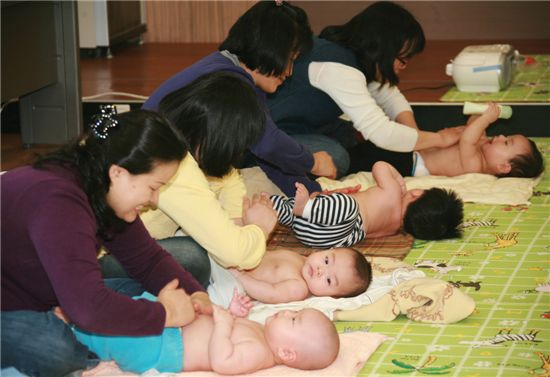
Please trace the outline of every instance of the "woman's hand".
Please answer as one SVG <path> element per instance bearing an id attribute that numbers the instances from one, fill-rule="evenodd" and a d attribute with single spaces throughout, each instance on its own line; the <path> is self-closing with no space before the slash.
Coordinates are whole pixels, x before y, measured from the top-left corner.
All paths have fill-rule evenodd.
<path id="1" fill-rule="evenodd" d="M 277 224 L 277 212 L 273 209 L 271 200 L 268 194 L 263 191 L 260 195 L 254 194 L 251 200 L 245 197 L 243 204 L 243 222 L 245 225 L 254 224 L 261 228 L 267 240 Z"/>
<path id="2" fill-rule="evenodd" d="M 361 188 L 360 184 L 357 185 L 341 188 L 330 190 L 326 189 L 321 192 L 323 194 L 328 195 L 334 193 L 351 194 L 359 192 Z"/>
<path id="3" fill-rule="evenodd" d="M 311 171 L 312 174 L 317 176 L 330 178 L 331 179 L 335 179 L 337 175 L 337 169 L 333 161 L 332 156 L 325 151 L 321 151 L 313 153 L 314 161 L 314 165 Z"/>
<path id="4" fill-rule="evenodd" d="M 65 323 L 70 325 L 72 322 L 70 319 L 61 308 L 62 307 L 57 306 L 52 309 L 54 315 Z"/>
<path id="5" fill-rule="evenodd" d="M 180 327 L 192 322 L 195 318 L 195 310 L 190 296 L 182 289 L 178 287 L 179 283 L 177 279 L 174 279 L 165 286 L 159 293 L 158 300 L 164 307 L 166 314 L 165 327 Z"/>
<path id="6" fill-rule="evenodd" d="M 441 139 L 441 143 L 440 147 L 445 148 L 454 145 L 458 143 L 463 132 L 466 126 L 458 126 L 447 128 L 437 131 L 438 135 L 440 135 Z"/>
<path id="7" fill-rule="evenodd" d="M 191 302 L 193 303 L 194 311 L 198 314 L 212 315 L 213 311 L 212 304 L 207 293 L 200 291 L 196 291 L 191 296 Z"/>

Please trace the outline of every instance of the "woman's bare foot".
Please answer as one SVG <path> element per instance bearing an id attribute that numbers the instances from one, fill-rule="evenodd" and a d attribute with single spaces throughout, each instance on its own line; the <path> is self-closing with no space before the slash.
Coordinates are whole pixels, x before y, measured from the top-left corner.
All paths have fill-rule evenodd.
<path id="1" fill-rule="evenodd" d="M 295 200 L 293 210 L 293 214 L 297 216 L 302 216 L 305 207 L 307 202 L 309 199 L 309 193 L 306 187 L 302 184 L 297 182 L 296 185 L 295 183 L 296 189 Z"/>

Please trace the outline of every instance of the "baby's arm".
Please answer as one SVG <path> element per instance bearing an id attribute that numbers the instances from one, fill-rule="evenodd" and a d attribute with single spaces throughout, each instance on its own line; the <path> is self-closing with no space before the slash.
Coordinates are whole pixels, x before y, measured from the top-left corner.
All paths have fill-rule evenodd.
<path id="1" fill-rule="evenodd" d="M 478 144 L 481 138 L 485 136 L 485 130 L 498 118 L 500 111 L 499 107 L 494 103 L 490 103 L 487 109 L 483 114 L 472 121 L 467 125 L 459 141 L 459 151 L 461 164 L 465 172 L 480 172 L 482 168 L 481 152 Z"/>
<path id="2" fill-rule="evenodd" d="M 309 290 L 305 282 L 301 278 L 283 280 L 275 283 L 270 283 L 259 280 L 246 273 L 238 272 L 239 273 L 234 273 L 242 284 L 245 290 L 250 297 L 263 303 L 274 304 L 302 300 L 309 296 Z"/>
<path id="3" fill-rule="evenodd" d="M 209 343 L 209 357 L 211 366 L 213 371 L 222 374 L 240 374 L 257 370 L 263 366 L 266 356 L 265 347 L 262 343 L 251 338 L 244 341 L 237 341 L 235 344 L 232 337 L 235 321 L 229 312 L 219 307 L 214 306 L 213 318 L 214 322 L 214 328 Z"/>
<path id="4" fill-rule="evenodd" d="M 385 191 L 390 192 L 398 192 L 400 197 L 407 192 L 406 185 L 404 180 L 400 173 L 390 164 L 386 162 L 382 161 L 377 161 L 373 166 L 372 170 L 372 174 L 375 181 L 378 187 Z"/>

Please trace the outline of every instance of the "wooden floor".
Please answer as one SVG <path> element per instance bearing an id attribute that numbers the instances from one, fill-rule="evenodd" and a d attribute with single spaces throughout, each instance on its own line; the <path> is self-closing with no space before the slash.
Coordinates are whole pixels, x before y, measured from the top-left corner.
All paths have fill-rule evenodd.
<path id="1" fill-rule="evenodd" d="M 217 44 L 151 44 L 133 45 L 114 51 L 113 58 L 83 58 L 80 62 L 82 102 L 142 102 L 166 79 L 217 49 Z M 428 41 L 424 52 L 414 58 L 400 76 L 400 88 L 411 103 L 437 102 L 452 84 L 451 78 L 445 75 L 445 65 L 459 53 L 465 46 L 475 44 L 471 41 L 457 41 Z M 19 134 L 3 134 L 1 140 L 1 149 L 0 170 L 7 170 L 27 163 L 37 153 L 42 153 L 55 147 L 34 144 L 30 149 L 23 148 Z M 511 43 L 523 54 L 550 54 L 550 40 L 527 40 L 501 41 L 475 41 L 476 44 Z M 115 92 L 128 93 L 132 96 L 122 95 L 102 94 Z"/>
<path id="2" fill-rule="evenodd" d="M 114 54 L 113 59 L 89 59 L 81 60 L 81 82 L 83 99 L 97 94 L 111 92 L 127 92 L 147 98 L 164 80 L 218 48 L 216 44 L 145 44 L 137 46 L 131 46 Z M 467 45 L 478 44 L 511 43 L 506 41 L 476 41 L 455 40 L 451 41 L 428 41 L 424 52 L 412 59 L 405 70 L 400 75 L 400 87 L 410 102 L 438 102 L 440 97 L 445 94 L 452 82 L 451 77 L 445 75 L 445 66 Z M 550 40 L 514 40 L 511 44 L 523 54 L 550 54 Z M 124 100 L 124 97 L 106 96 L 95 100 Z"/>

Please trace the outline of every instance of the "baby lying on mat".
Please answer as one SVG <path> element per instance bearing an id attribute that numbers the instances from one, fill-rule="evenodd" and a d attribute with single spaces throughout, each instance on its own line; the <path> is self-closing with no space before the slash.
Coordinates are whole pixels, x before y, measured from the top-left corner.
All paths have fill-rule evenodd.
<path id="1" fill-rule="evenodd" d="M 389 162 L 402 174 L 408 176 L 436 175 L 447 176 L 456 176 L 468 173 L 481 173 L 493 175 L 499 177 L 515 177 L 534 178 L 541 174 L 544 170 L 542 154 L 533 141 L 524 136 L 519 134 L 504 136 L 487 137 L 485 131 L 499 116 L 501 110 L 495 103 L 490 103 L 482 115 L 475 115 L 470 118 L 457 144 L 444 148 L 432 148 L 420 151 L 403 153 L 384 150 L 369 142 L 362 143 L 351 149 L 350 153 L 352 162 L 349 172 L 371 171 L 375 162 L 381 160 Z"/>
<path id="2" fill-rule="evenodd" d="M 292 251 L 282 250 L 269 251 L 264 256 L 258 267 L 250 270 L 244 270 L 230 269 L 229 271 L 239 280 L 248 296 L 263 303 L 272 304 L 303 300 L 310 296 L 351 297 L 365 292 L 372 280 L 372 270 L 370 264 L 360 252 L 351 248 L 336 248 L 312 253 L 307 257 Z"/>
<path id="3" fill-rule="evenodd" d="M 296 183 L 296 195 L 293 199 L 272 194 L 271 199 L 281 224 L 292 227 L 298 240 L 308 246 L 320 248 L 351 246 L 364 239 L 394 235 L 402 229 L 416 238 L 434 240 L 459 237 L 461 233 L 457 226 L 462 222 L 463 212 L 463 203 L 454 192 L 436 188 L 425 190 L 407 190 L 404 179 L 394 167 L 386 162 L 380 161 L 373 166 L 372 174 L 376 185 L 364 191 L 348 194 L 338 193 L 326 194 L 314 193 L 310 195 L 304 185 Z"/>
<path id="4" fill-rule="evenodd" d="M 333 362 L 338 354 L 340 344 L 337 332 L 331 321 L 319 311 L 314 309 L 305 309 L 298 311 L 281 311 L 267 319 L 264 325 L 247 319 L 234 317 L 225 309 L 215 306 L 213 316 L 200 315 L 191 323 L 180 328 L 165 328 L 162 334 L 155 336 L 134 337 L 118 336 L 106 336 L 84 332 L 76 328 L 74 330 L 77 339 L 84 344 L 102 360 L 114 360 L 121 369 L 137 373 L 142 373 L 152 369 L 162 372 L 212 371 L 222 374 L 233 375 L 249 373 L 281 364 L 294 368 L 309 370 L 325 368 Z M 134 299 L 143 299 L 156 300 L 155 296 L 146 293 Z"/>

